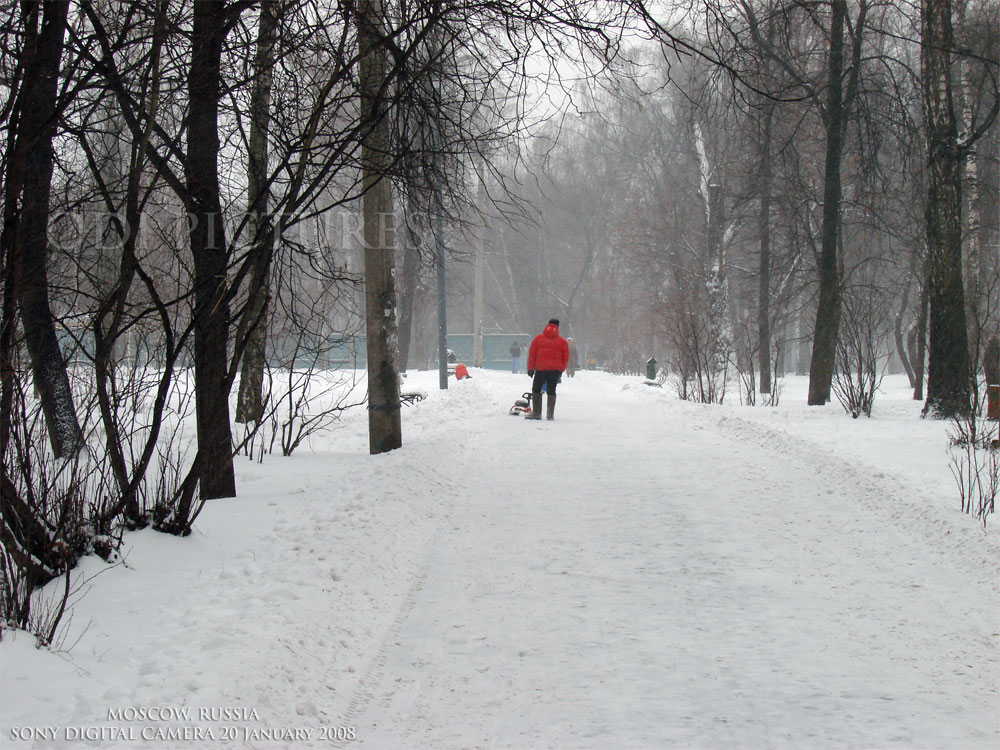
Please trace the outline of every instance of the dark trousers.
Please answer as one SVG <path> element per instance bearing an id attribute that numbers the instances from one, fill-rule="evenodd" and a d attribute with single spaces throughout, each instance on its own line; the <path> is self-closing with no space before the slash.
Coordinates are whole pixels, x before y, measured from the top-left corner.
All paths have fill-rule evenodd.
<path id="1" fill-rule="evenodd" d="M 549 370 L 545 371 L 536 371 L 533 379 L 532 388 L 532 392 L 536 394 L 540 393 L 544 384 L 546 388 L 546 392 L 554 395 L 556 392 L 556 387 L 561 375 L 561 371 L 555 370 Z"/>

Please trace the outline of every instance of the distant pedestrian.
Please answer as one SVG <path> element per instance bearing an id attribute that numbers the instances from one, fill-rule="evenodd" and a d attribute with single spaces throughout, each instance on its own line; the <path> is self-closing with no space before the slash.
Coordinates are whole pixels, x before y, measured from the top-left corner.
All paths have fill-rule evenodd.
<path id="1" fill-rule="evenodd" d="M 566 373 L 568 377 L 573 377 L 579 366 L 578 361 L 578 354 L 576 346 L 572 337 L 566 338 L 569 353 L 568 357 L 568 361 L 566 369 Z"/>
<path id="2" fill-rule="evenodd" d="M 518 374 L 520 367 L 520 359 L 522 352 L 520 345 L 515 341 L 510 347 L 509 352 L 511 356 L 511 372 L 514 374 Z"/>
<path id="3" fill-rule="evenodd" d="M 551 319 L 542 332 L 533 339 L 529 348 L 527 367 L 527 374 L 533 378 L 532 387 L 532 413 L 525 418 L 537 420 L 541 420 L 541 394 L 544 384 L 546 393 L 546 419 L 553 420 L 556 401 L 556 387 L 566 369 L 569 358 L 569 352 L 566 340 L 559 336 L 558 329 L 559 323 L 558 319 Z"/>

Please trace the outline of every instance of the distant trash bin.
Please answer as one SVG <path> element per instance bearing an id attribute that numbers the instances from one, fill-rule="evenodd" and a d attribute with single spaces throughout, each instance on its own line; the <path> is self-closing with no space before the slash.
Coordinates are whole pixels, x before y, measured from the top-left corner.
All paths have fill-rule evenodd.
<path id="1" fill-rule="evenodd" d="M 654 357 L 650 357 L 646 363 L 646 378 L 649 380 L 656 380 L 657 376 L 657 361 Z"/>

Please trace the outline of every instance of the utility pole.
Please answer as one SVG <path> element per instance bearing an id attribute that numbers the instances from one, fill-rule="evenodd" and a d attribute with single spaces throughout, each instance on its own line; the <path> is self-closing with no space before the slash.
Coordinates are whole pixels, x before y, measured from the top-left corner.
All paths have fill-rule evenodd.
<path id="1" fill-rule="evenodd" d="M 434 115 L 433 136 L 432 185 L 435 201 L 434 220 L 436 282 L 437 292 L 438 350 L 439 389 L 448 390 L 447 333 L 446 294 L 446 271 L 445 260 L 446 248 L 444 240 L 443 201 L 443 178 L 440 172 L 442 159 L 440 152 L 441 135 L 440 115 L 436 108 Z M 440 105 L 435 94 L 435 106 Z"/>
<path id="2" fill-rule="evenodd" d="M 477 169 L 479 219 L 481 224 L 476 234 L 475 276 L 474 287 L 474 317 L 473 326 L 474 338 L 473 365 L 482 369 L 484 360 L 482 327 L 483 321 L 485 248 L 486 234 L 485 195 L 485 184 L 483 164 L 479 162 Z"/>
<path id="3" fill-rule="evenodd" d="M 440 81 L 431 80 L 430 84 L 433 112 L 433 123 L 431 129 L 432 151 L 431 183 L 435 204 L 433 222 L 433 230 L 435 237 L 435 256 L 437 300 L 439 389 L 448 390 L 446 290 L 446 271 L 445 262 L 446 248 L 444 238 L 444 212 L 442 156 L 443 140 L 441 113 Z M 433 62 L 440 62 L 441 53 L 436 36 L 431 41 L 431 58 Z"/>
<path id="4" fill-rule="evenodd" d="M 382 43 L 383 13 L 381 0 L 362 0 L 358 6 L 358 27 L 360 62 L 361 115 L 364 131 L 362 139 L 363 223 L 366 314 L 366 334 L 370 452 L 373 456 L 402 446 L 399 383 L 395 349 L 396 331 L 394 273 L 394 229 L 391 187 L 387 174 L 390 164 L 390 134 L 383 89 L 387 73 L 385 49 Z"/>

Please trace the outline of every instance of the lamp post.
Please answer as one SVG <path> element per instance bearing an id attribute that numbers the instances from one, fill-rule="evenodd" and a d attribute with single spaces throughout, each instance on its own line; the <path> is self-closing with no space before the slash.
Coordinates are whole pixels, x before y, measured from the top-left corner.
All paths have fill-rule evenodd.
<path id="1" fill-rule="evenodd" d="M 434 196 L 433 230 L 435 237 L 435 258 L 437 297 L 438 351 L 439 389 L 448 390 L 446 291 L 446 279 L 444 229 L 444 222 L 442 158 L 441 152 L 443 139 L 441 119 L 441 104 L 439 83 L 431 79 L 430 90 L 433 110 L 431 132 L 432 150 L 431 185 Z M 440 54 L 435 33 L 431 42 L 431 60 L 437 59 Z"/>

